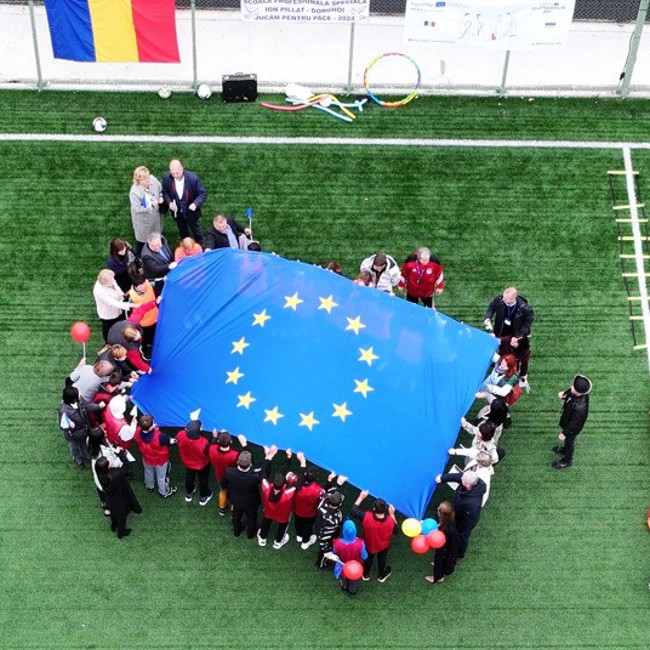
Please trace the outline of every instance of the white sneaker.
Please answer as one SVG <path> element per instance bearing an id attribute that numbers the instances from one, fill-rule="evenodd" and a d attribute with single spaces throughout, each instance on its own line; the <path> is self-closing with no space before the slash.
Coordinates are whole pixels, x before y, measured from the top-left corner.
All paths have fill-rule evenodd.
<path id="1" fill-rule="evenodd" d="M 303 540 L 304 539 L 300 536 L 296 536 L 296 542 L 300 544 L 302 544 Z"/>
<path id="2" fill-rule="evenodd" d="M 530 387 L 527 377 L 521 377 L 519 383 L 519 387 L 527 393 L 530 393 L 531 388 Z"/>
<path id="3" fill-rule="evenodd" d="M 274 541 L 273 546 L 274 550 L 278 550 L 288 543 L 290 540 L 290 536 L 287 532 L 280 542 Z M 265 542 L 266 544 L 266 539 Z"/>
<path id="4" fill-rule="evenodd" d="M 267 544 L 267 539 L 261 537 L 259 530 L 257 534 L 258 545 L 261 547 L 265 547 Z"/>

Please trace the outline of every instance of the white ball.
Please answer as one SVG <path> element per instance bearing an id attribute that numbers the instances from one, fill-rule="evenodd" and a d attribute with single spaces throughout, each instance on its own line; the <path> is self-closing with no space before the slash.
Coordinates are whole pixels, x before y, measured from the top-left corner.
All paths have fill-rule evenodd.
<path id="1" fill-rule="evenodd" d="M 199 98 L 205 100 L 210 99 L 212 92 L 208 84 L 200 84 L 197 89 L 196 93 Z"/>
<path id="2" fill-rule="evenodd" d="M 168 99 L 171 95 L 172 93 L 170 88 L 166 86 L 162 86 L 158 91 L 158 96 L 162 99 Z"/>
<path id="3" fill-rule="evenodd" d="M 108 125 L 106 119 L 102 117 L 98 116 L 93 119 L 92 126 L 94 130 L 99 133 L 106 131 Z"/>

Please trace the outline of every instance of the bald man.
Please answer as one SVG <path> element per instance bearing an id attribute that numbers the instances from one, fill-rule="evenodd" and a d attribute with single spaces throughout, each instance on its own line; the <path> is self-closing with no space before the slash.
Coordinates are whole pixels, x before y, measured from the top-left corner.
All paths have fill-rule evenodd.
<path id="1" fill-rule="evenodd" d="M 198 244 L 203 245 L 203 233 L 200 225 L 201 209 L 207 197 L 207 192 L 200 178 L 194 173 L 185 169 L 179 160 L 173 158 L 169 165 L 169 170 L 163 178 L 162 187 L 163 198 L 177 224 L 180 238 L 193 237 Z"/>

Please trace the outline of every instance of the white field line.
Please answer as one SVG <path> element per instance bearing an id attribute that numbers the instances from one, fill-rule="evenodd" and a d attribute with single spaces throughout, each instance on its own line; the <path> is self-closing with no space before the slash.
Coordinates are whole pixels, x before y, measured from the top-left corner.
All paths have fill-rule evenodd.
<path id="1" fill-rule="evenodd" d="M 70 134 L 30 133 L 0 133 L 0 142 L 55 142 L 124 143 L 209 144 L 252 144 L 287 145 L 374 146 L 403 147 L 407 146 L 426 147 L 464 147 L 497 148 L 600 149 L 619 149 L 626 147 L 633 149 L 650 149 L 650 142 L 567 141 L 541 140 L 500 140 L 389 138 L 339 138 L 293 137 L 225 136 L 153 135 Z"/>
<path id="2" fill-rule="evenodd" d="M 633 240 L 636 271 L 639 289 L 639 293 L 645 336 L 646 349 L 648 357 L 648 363 L 650 368 L 650 318 L 650 305 L 648 301 L 648 295 L 644 264 L 643 247 L 638 213 L 633 170 L 631 155 L 631 150 L 629 146 L 623 146 L 624 165 L 626 174 L 626 181 L 628 198 L 628 202 L 630 207 L 631 225 Z"/>

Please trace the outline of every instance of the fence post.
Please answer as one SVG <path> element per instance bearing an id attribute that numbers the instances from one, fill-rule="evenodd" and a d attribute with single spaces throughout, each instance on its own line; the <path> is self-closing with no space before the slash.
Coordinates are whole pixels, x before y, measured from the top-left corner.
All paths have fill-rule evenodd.
<path id="1" fill-rule="evenodd" d="M 505 95 L 506 81 L 509 64 L 510 50 L 507 50 L 505 54 L 503 69 L 501 83 L 499 91 L 499 96 L 504 97 Z"/>
<path id="2" fill-rule="evenodd" d="M 192 89 L 196 92 L 198 85 L 197 60 L 196 26 L 196 0 L 191 0 L 190 4 L 191 14 L 191 23 L 192 45 L 193 73 L 193 78 Z"/>
<path id="3" fill-rule="evenodd" d="M 346 93 L 349 97 L 353 90 L 352 83 L 352 74 L 354 51 L 355 29 L 355 21 L 353 21 L 350 26 L 349 52 L 348 67 L 348 75 L 347 80 Z"/>
<path id="4" fill-rule="evenodd" d="M 44 86 L 42 75 L 40 60 L 40 56 L 37 37 L 34 10 L 34 4 L 33 0 L 28 0 L 29 9 L 34 51 L 37 73 L 37 87 L 40 92 Z"/>
<path id="5" fill-rule="evenodd" d="M 637 56 L 643 28 L 650 4 L 650 0 L 640 0 L 639 10 L 637 16 L 635 27 L 631 39 L 627 59 L 622 73 L 620 77 L 617 93 L 623 98 L 628 96 L 631 79 Z"/>

